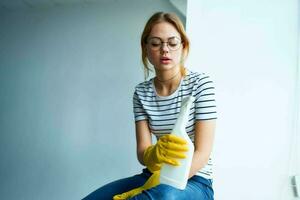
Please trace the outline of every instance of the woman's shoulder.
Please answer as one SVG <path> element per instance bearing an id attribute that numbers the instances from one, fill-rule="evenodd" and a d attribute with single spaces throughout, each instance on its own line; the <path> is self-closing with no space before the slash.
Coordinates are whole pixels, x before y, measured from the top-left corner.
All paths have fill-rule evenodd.
<path id="1" fill-rule="evenodd" d="M 147 91 L 152 90 L 152 80 L 154 78 L 150 78 L 152 79 L 147 80 L 144 81 L 139 83 L 135 86 L 135 90 L 138 91 Z"/>
<path id="2" fill-rule="evenodd" d="M 204 79 L 210 78 L 209 74 L 207 72 L 203 72 L 191 71 L 189 69 L 186 77 L 186 80 L 189 82 L 198 82 Z"/>

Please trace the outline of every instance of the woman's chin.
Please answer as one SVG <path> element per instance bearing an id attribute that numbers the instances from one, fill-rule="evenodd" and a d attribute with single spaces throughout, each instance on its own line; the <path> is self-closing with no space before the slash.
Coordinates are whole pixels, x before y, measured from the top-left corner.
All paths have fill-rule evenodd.
<path id="1" fill-rule="evenodd" d="M 167 71 L 172 69 L 176 67 L 172 64 L 160 64 L 156 66 L 155 69 L 161 71 Z"/>

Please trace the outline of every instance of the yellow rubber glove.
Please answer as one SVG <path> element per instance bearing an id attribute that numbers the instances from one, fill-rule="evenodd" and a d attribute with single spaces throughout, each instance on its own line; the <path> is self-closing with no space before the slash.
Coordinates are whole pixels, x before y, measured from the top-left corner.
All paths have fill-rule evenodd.
<path id="1" fill-rule="evenodd" d="M 160 183 L 159 182 L 160 171 L 156 171 L 151 175 L 144 185 L 138 188 L 136 188 L 124 193 L 116 195 L 113 198 L 113 200 L 125 200 L 130 198 L 139 194 L 144 190 L 146 190 L 156 186 Z"/>
<path id="2" fill-rule="evenodd" d="M 177 166 L 181 164 L 180 163 L 177 159 L 184 158 L 186 157 L 184 153 L 184 152 L 188 151 L 188 148 L 186 140 L 180 137 L 171 134 L 167 134 L 167 135 L 162 136 L 155 145 L 152 145 L 147 148 L 144 152 L 143 159 L 144 163 L 151 172 L 156 172 L 154 171 L 160 170 L 162 162 L 163 163 L 165 163 Z"/>

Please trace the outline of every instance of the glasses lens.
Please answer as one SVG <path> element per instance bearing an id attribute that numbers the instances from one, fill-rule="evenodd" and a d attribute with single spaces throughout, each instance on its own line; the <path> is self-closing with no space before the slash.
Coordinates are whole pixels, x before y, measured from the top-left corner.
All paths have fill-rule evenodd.
<path id="1" fill-rule="evenodd" d="M 181 41 L 177 38 L 170 38 L 168 41 L 168 46 L 170 50 L 176 50 L 180 47 Z"/>
<path id="2" fill-rule="evenodd" d="M 159 50 L 161 46 L 162 41 L 158 38 L 152 38 L 150 39 L 149 39 L 148 43 L 151 49 L 154 50 Z"/>

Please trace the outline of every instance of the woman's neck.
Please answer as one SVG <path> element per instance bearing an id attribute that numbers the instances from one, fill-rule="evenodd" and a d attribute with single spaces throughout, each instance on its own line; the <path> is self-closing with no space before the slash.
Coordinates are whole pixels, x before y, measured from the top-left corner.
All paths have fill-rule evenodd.
<path id="1" fill-rule="evenodd" d="M 182 76 L 181 71 L 180 69 L 179 69 L 175 71 L 171 71 L 167 73 L 166 72 L 162 73 L 157 73 L 155 78 L 154 79 L 154 83 L 157 93 L 162 96 L 167 96 L 173 93 L 178 87 L 181 81 Z"/>

